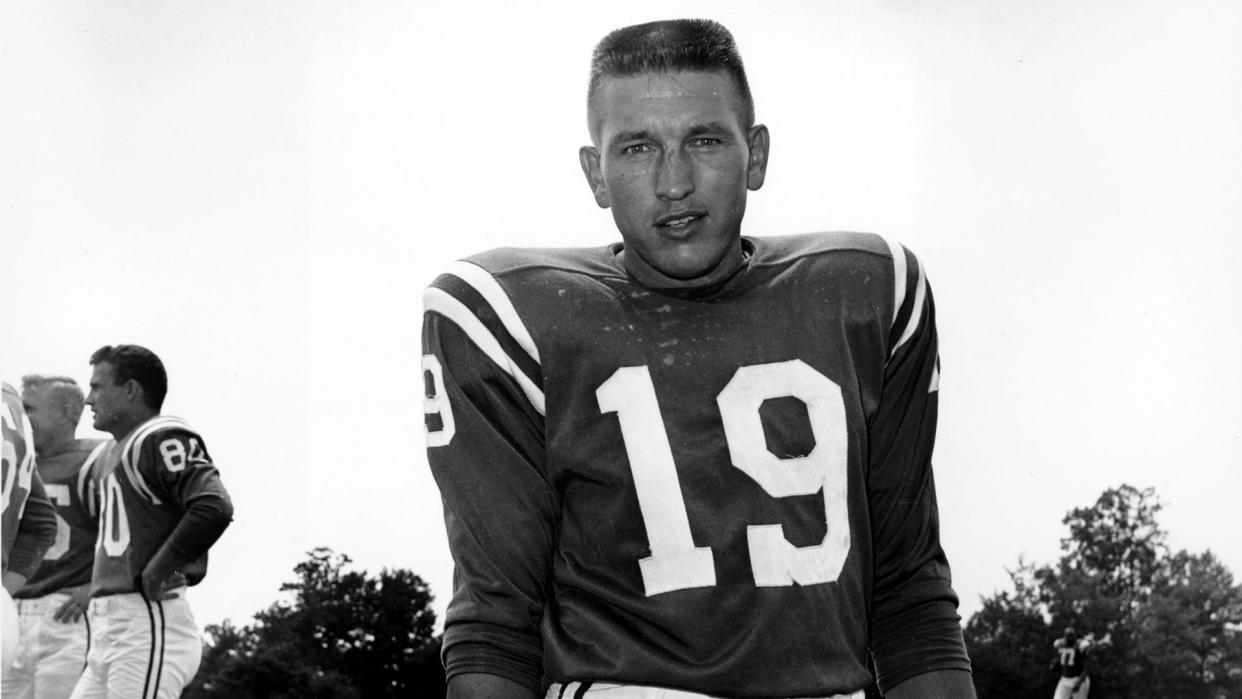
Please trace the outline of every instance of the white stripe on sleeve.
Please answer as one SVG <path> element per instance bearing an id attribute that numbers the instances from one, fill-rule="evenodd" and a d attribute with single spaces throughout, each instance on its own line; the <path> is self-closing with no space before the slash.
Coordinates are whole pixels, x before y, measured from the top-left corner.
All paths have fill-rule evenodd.
<path id="1" fill-rule="evenodd" d="M 475 264 L 464 261 L 456 261 L 448 267 L 447 272 L 463 280 L 484 297 L 496 313 L 499 320 L 522 348 L 538 363 L 540 359 L 536 345 L 508 296 L 496 280 L 489 272 Z"/>
<path id="2" fill-rule="evenodd" d="M 926 283 L 924 269 L 920 259 L 918 265 L 918 278 L 912 310 L 902 334 L 890 353 L 890 359 L 896 352 L 915 332 L 920 324 L 926 295 Z"/>
<path id="3" fill-rule="evenodd" d="M 540 415 L 545 415 L 545 404 L 543 391 L 517 366 L 495 337 L 471 310 L 451 295 L 435 287 L 430 287 L 423 293 L 424 310 L 438 313 L 455 323 L 496 365 L 516 381 L 532 405 Z"/>
<path id="4" fill-rule="evenodd" d="M 905 299 L 907 268 L 906 257 L 904 247 L 896 241 L 884 236 L 884 241 L 888 246 L 892 256 L 894 268 L 894 296 L 893 317 L 889 324 L 895 323 L 899 312 Z"/>

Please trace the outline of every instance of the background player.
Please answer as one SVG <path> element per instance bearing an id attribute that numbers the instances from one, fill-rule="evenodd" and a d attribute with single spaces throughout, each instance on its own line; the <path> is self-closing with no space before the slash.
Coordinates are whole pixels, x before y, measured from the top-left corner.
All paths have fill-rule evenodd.
<path id="1" fill-rule="evenodd" d="M 45 493 L 35 466 L 34 441 L 30 424 L 16 390 L 6 382 L 0 382 L 0 497 L 0 575 L 3 581 L 4 596 L 8 597 L 22 586 L 38 565 L 45 551 L 54 542 L 56 534 L 55 512 Z M 5 639 L 14 637 L 18 621 L 7 616 L 3 619 Z M 8 652 L 0 660 L 0 676 L 6 675 L 10 658 Z"/>
<path id="2" fill-rule="evenodd" d="M 74 438 L 83 409 L 84 393 L 73 378 L 30 375 L 23 377 L 21 399 L 32 426 L 38 472 L 57 514 L 56 542 L 47 551 L 40 566 L 15 596 L 21 617 L 21 650 L 4 676 L 3 697 L 64 698 L 70 696 L 85 665 L 90 633 L 85 617 L 89 594 L 97 530 L 97 498 L 90 471 L 104 444 L 104 440 Z"/>
<path id="3" fill-rule="evenodd" d="M 55 541 L 56 529 L 55 512 L 47 496 L 35 467 L 36 457 L 31 427 L 16 390 L 6 382 L 2 384 L 0 411 L 0 428 L 3 432 L 3 449 L 0 476 L 3 491 L 3 505 L 0 533 L 2 540 L 3 587 L 12 595 L 23 585 L 39 564 L 45 551 Z"/>
<path id="4" fill-rule="evenodd" d="M 947 565 L 941 546 L 930 462 L 937 408 L 938 356 L 931 294 L 919 261 L 898 244 L 861 234 L 742 238 L 746 193 L 763 185 L 770 146 L 767 128 L 757 123 L 740 58 L 726 29 L 711 21 L 672 21 L 625 28 L 606 36 L 594 53 L 588 108 L 592 144 L 579 157 L 597 204 L 610 209 L 624 243 L 592 250 L 495 250 L 455 264 L 425 292 L 424 338 L 428 458 L 441 491 L 456 572 L 443 635 L 450 697 L 532 697 L 547 684 L 548 697 L 860 696 L 872 680 L 867 653 L 873 656 L 880 686 L 890 698 L 974 696 Z"/>
<path id="5" fill-rule="evenodd" d="M 74 699 L 177 697 L 197 671 L 201 658 L 201 637 L 185 595 L 185 586 L 197 584 L 206 575 L 208 550 L 232 520 L 232 504 L 200 435 L 178 418 L 159 415 L 168 385 L 163 363 L 151 350 L 135 345 L 103 346 L 90 357 L 93 370 L 86 404 L 92 408 L 95 428 L 113 435 L 96 469 L 101 500 L 100 528 L 92 578 L 91 624 L 94 637 L 86 668 L 73 694 Z"/>
<path id="6" fill-rule="evenodd" d="M 1063 637 L 1053 642 L 1057 654 L 1051 664 L 1054 669 L 1059 667 L 1061 675 L 1053 699 L 1087 699 L 1090 687 L 1090 679 L 1086 672 L 1087 646 L 1085 641 L 1079 639 L 1073 627 L 1066 627 Z"/>

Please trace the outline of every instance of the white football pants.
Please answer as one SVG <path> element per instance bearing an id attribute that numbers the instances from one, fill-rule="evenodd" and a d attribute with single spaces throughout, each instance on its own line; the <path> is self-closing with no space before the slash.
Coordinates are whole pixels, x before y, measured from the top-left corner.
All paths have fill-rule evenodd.
<path id="1" fill-rule="evenodd" d="M 70 597 L 69 593 L 57 592 L 37 598 L 15 600 L 19 612 L 20 632 L 20 645 L 12 664 L 4 669 L 0 692 L 4 699 L 68 699 L 85 667 L 90 637 L 90 627 L 86 616 L 73 623 L 58 622 L 53 617 L 56 612 Z"/>
<path id="2" fill-rule="evenodd" d="M 1054 695 L 1054 699 L 1087 699 L 1090 686 L 1090 681 L 1089 677 L 1084 678 L 1082 683 L 1077 691 L 1073 690 L 1074 685 L 1077 683 L 1079 678 L 1062 677 L 1059 682 Z"/>
<path id="3" fill-rule="evenodd" d="M 202 653 L 202 640 L 185 595 L 183 588 L 168 593 L 177 597 L 149 603 L 140 593 L 124 593 L 92 599 L 90 610 L 93 635 L 87 666 L 72 695 L 72 699 L 177 699 L 198 670 Z"/>

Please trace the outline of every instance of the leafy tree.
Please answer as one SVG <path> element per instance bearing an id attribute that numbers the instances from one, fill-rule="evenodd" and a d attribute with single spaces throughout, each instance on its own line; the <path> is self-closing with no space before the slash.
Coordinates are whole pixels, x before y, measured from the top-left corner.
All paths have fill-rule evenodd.
<path id="1" fill-rule="evenodd" d="M 1038 569 L 1020 560 L 1018 568 L 1008 572 L 1014 588 L 1013 592 L 1003 591 L 984 601 L 981 610 L 971 617 L 965 630 L 967 649 L 975 669 L 976 692 L 981 696 L 1004 697 L 1015 699 L 1045 699 L 1052 694 L 1057 680 L 1048 670 L 1048 658 L 1056 635 L 1045 621 L 1037 577 Z"/>
<path id="2" fill-rule="evenodd" d="M 1150 488 L 1142 490 L 1124 484 L 1118 488 L 1105 491 L 1091 508 L 1075 508 L 1062 520 L 1070 529 L 1070 536 L 1060 542 L 1063 552 L 1060 568 L 1064 577 L 1075 571 L 1081 574 L 1080 581 L 1090 583 L 1100 597 L 1116 601 L 1119 617 L 1128 619 L 1148 597 L 1162 558 L 1168 553 L 1164 544 L 1165 534 L 1156 523 L 1156 516 L 1162 507 Z M 1074 612 L 1079 610 L 1064 609 L 1057 611 Z"/>
<path id="3" fill-rule="evenodd" d="M 209 640 L 198 676 L 182 696 L 193 698 L 306 697 L 444 697 L 445 689 L 439 658 L 440 639 L 433 637 L 435 617 L 429 606 L 433 598 L 424 580 L 406 569 L 384 570 L 374 578 L 361 571 L 346 570 L 350 557 L 317 547 L 294 569 L 298 579 L 281 587 L 289 597 L 256 614 L 254 623 L 239 629 L 227 622 L 206 627 Z"/>
<path id="4" fill-rule="evenodd" d="M 1109 642 L 1095 644 L 1088 655 L 1093 697 L 1144 695 L 1143 685 L 1136 680 L 1138 671 L 1136 651 L 1131 647 L 1135 615 L 1150 598 L 1154 579 L 1167 552 L 1164 542 L 1166 534 L 1158 527 L 1157 516 L 1162 507 L 1151 488 L 1140 489 L 1125 484 L 1103 492 L 1092 507 L 1072 509 L 1062 521 L 1071 534 L 1061 541 L 1062 556 L 1055 568 L 1046 566 L 1039 574 L 1043 598 L 1047 603 L 1052 628 L 1058 636 L 1068 625 Z"/>
<path id="5" fill-rule="evenodd" d="M 1138 659 L 1135 678 L 1155 696 L 1206 697 L 1242 695 L 1242 637 L 1228 627 L 1242 619 L 1242 595 L 1234 585 L 1232 575 L 1209 551 L 1195 556 L 1182 550 L 1166 560 L 1153 580 L 1154 592 L 1149 603 L 1139 610 L 1135 618 L 1134 648 Z"/>
<path id="6" fill-rule="evenodd" d="M 980 697 L 1048 696 L 1056 675 L 1049 679 L 1048 663 L 1052 658 L 1052 641 L 1071 625 L 1094 640 L 1088 658 L 1093 698 L 1148 696 L 1205 697 L 1242 696 L 1242 588 L 1234 585 L 1231 573 L 1210 554 L 1170 553 L 1156 518 L 1161 506 L 1153 491 L 1125 485 L 1105 491 L 1092 507 L 1073 509 L 1063 520 L 1070 533 L 1061 543 L 1062 555 L 1056 565 L 1022 565 L 1010 574 L 1014 589 L 983 600 L 983 605 L 965 627 L 966 639 L 975 669 L 975 684 Z"/>

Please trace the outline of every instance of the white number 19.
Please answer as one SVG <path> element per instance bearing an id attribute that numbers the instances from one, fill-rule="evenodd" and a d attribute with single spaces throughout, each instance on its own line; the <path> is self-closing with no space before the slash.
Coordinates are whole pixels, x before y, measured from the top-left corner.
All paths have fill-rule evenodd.
<path id="1" fill-rule="evenodd" d="M 752 571 L 757 586 L 809 585 L 836 581 L 850 550 L 847 492 L 848 435 L 844 405 L 839 385 L 800 360 L 741 367 L 716 398 L 732 463 L 756 481 L 772 497 L 779 498 L 823 492 L 827 529 L 824 539 L 817 545 L 796 547 L 787 540 L 780 524 L 747 526 L 747 535 Z M 648 368 L 641 366 L 620 368 L 595 391 L 602 413 L 617 413 L 652 554 L 638 561 L 647 596 L 676 590 L 715 585 L 713 550 L 694 545 L 671 450 Z M 758 410 L 765 400 L 794 396 L 806 405 L 815 442 L 814 448 L 805 457 L 781 458 L 768 451 Z"/>

